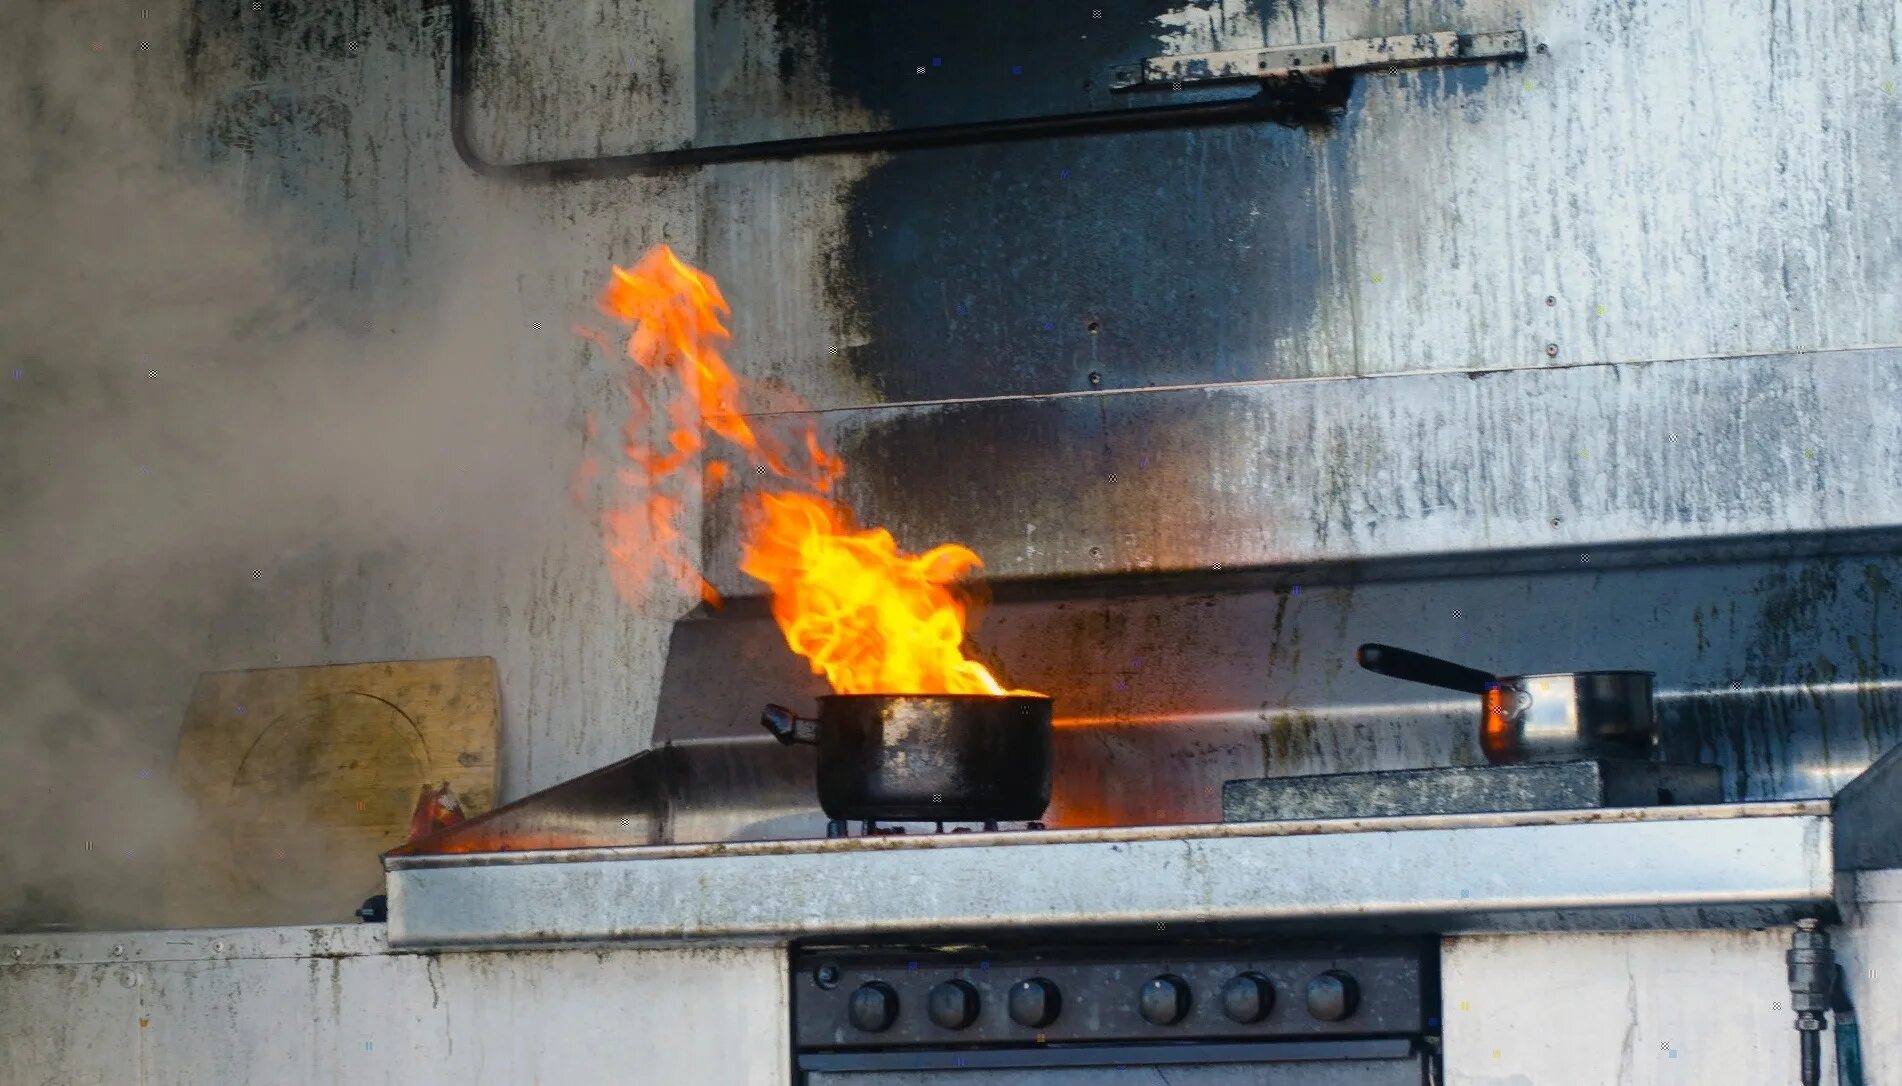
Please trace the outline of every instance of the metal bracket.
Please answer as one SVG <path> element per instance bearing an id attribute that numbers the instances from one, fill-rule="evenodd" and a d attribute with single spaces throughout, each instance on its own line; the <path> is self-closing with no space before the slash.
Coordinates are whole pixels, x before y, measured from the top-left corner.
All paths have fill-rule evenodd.
<path id="1" fill-rule="evenodd" d="M 1528 53 L 1524 30 L 1474 34 L 1444 32 L 1342 41 L 1333 43 L 1160 56 L 1112 68 L 1109 87 L 1112 91 L 1165 90 L 1228 82 L 1283 79 L 1343 72 L 1470 63 L 1482 61 L 1524 59 Z"/>

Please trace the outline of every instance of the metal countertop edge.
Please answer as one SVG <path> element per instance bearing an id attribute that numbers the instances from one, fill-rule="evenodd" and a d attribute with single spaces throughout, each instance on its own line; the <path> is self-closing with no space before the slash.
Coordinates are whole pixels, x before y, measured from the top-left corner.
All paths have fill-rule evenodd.
<path id="1" fill-rule="evenodd" d="M 1790 816 L 1829 816 L 1833 806 L 1828 798 L 1655 808 L 1623 808 L 1263 822 L 1204 823 L 1161 826 L 989 832 L 931 835 L 591 847 L 560 849 L 384 856 L 386 872 L 446 868 L 698 858 L 734 858 L 833 853 L 845 855 L 925 849 L 987 847 L 1033 847 L 1072 844 L 1160 842 L 1511 827 L 1703 821 Z"/>

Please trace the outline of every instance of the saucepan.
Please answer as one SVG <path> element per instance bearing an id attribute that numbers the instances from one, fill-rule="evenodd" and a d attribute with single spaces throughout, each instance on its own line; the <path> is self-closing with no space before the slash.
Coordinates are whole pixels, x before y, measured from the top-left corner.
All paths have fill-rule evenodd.
<path id="1" fill-rule="evenodd" d="M 1500 676 L 1419 653 L 1380 644 L 1364 644 L 1356 654 L 1361 667 L 1383 675 L 1475 695 L 1481 698 L 1480 746 L 1489 763 L 1504 764 L 1608 758 L 1649 759 L 1657 741 L 1652 672 L 1632 670 L 1590 671 Z"/>
<path id="2" fill-rule="evenodd" d="M 767 705 L 761 723 L 784 744 L 809 743 L 817 746 L 819 804 L 830 818 L 875 821 L 1034 821 L 1043 815 L 1052 794 L 1052 699 L 1038 695 L 910 695 L 854 694 L 819 696 L 817 718 L 803 718 L 783 706 Z"/>

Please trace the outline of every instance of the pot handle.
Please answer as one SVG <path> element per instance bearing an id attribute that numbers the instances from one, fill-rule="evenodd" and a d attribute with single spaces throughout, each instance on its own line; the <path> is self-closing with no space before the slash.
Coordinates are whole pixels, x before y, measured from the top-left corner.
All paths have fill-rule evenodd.
<path id="1" fill-rule="evenodd" d="M 774 704 L 768 704 L 763 711 L 760 723 L 783 745 L 790 746 L 797 744 L 816 744 L 818 725 L 816 720 L 800 717 L 788 708 Z"/>
<path id="2" fill-rule="evenodd" d="M 1498 680 L 1492 674 L 1419 653 L 1386 645 L 1370 643 L 1359 647 L 1355 657 L 1362 668 L 1382 675 L 1475 695 L 1484 695 L 1487 688 Z"/>

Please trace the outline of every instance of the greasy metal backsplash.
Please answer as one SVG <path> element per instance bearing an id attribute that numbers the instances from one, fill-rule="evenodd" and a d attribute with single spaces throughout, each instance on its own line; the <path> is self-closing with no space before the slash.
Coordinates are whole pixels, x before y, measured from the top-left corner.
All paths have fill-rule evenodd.
<path id="1" fill-rule="evenodd" d="M 862 516 L 916 549 L 954 538 L 977 549 L 993 579 L 1424 561 L 1460 556 L 1492 569 L 1504 554 L 1545 550 L 1545 567 L 1591 568 L 1615 549 L 1668 547 L 1696 560 L 1726 555 L 1753 539 L 1788 551 L 1839 549 L 1850 536 L 1893 538 L 1902 522 L 1895 464 L 1902 460 L 1902 349 L 1868 350 L 1537 370 L 1266 382 L 838 410 L 810 415 L 848 464 L 845 495 Z M 737 495 L 730 490 L 707 503 L 704 535 L 709 576 L 722 593 L 745 595 L 757 586 L 737 571 Z"/>
<path id="2" fill-rule="evenodd" d="M 848 459 L 847 496 L 865 521 L 885 525 L 913 549 L 955 538 L 983 554 L 997 597 L 973 639 L 1008 682 L 1055 696 L 1059 729 L 1054 825 L 1216 820 L 1225 778 L 1477 764 L 1477 701 L 1362 673 L 1352 661 L 1359 642 L 1393 642 L 1505 673 L 1642 667 L 1657 672 L 1666 756 L 1722 765 L 1730 800 L 1827 796 L 1902 736 L 1902 663 L 1896 659 L 1902 513 L 1902 351 L 1876 350 L 1518 372 L 1279 382 L 842 410 L 811 415 Z M 754 735 L 766 701 L 805 705 L 825 689 L 787 649 L 735 564 L 737 513 L 730 493 L 709 503 L 704 535 L 713 581 L 735 598 L 723 612 L 676 625 L 656 721 L 655 742 Z"/>
<path id="3" fill-rule="evenodd" d="M 1413 646 L 1504 672 L 1643 667 L 1657 672 L 1664 756 L 1720 764 L 1730 800 L 1827 796 L 1902 737 L 1902 671 L 1892 647 L 1902 635 L 1902 558 L 1891 554 L 1337 583 L 1289 581 L 1259 574 L 1222 574 L 1157 586 L 1130 577 L 1092 583 L 1039 582 L 1007 586 L 974 635 L 979 654 L 1015 682 L 1055 696 L 1058 732 L 1052 824 L 1062 826 L 1220 820 L 1220 782 L 1238 777 L 1478 764 L 1478 701 L 1364 673 L 1353 663 L 1354 646 L 1373 639 Z M 720 614 L 684 620 L 675 627 L 656 726 L 656 743 L 760 735 L 759 708 L 771 700 L 806 709 L 823 690 L 752 601 L 739 601 Z M 773 789 L 704 796 L 685 806 L 731 802 L 780 812 L 811 799 Z"/>

